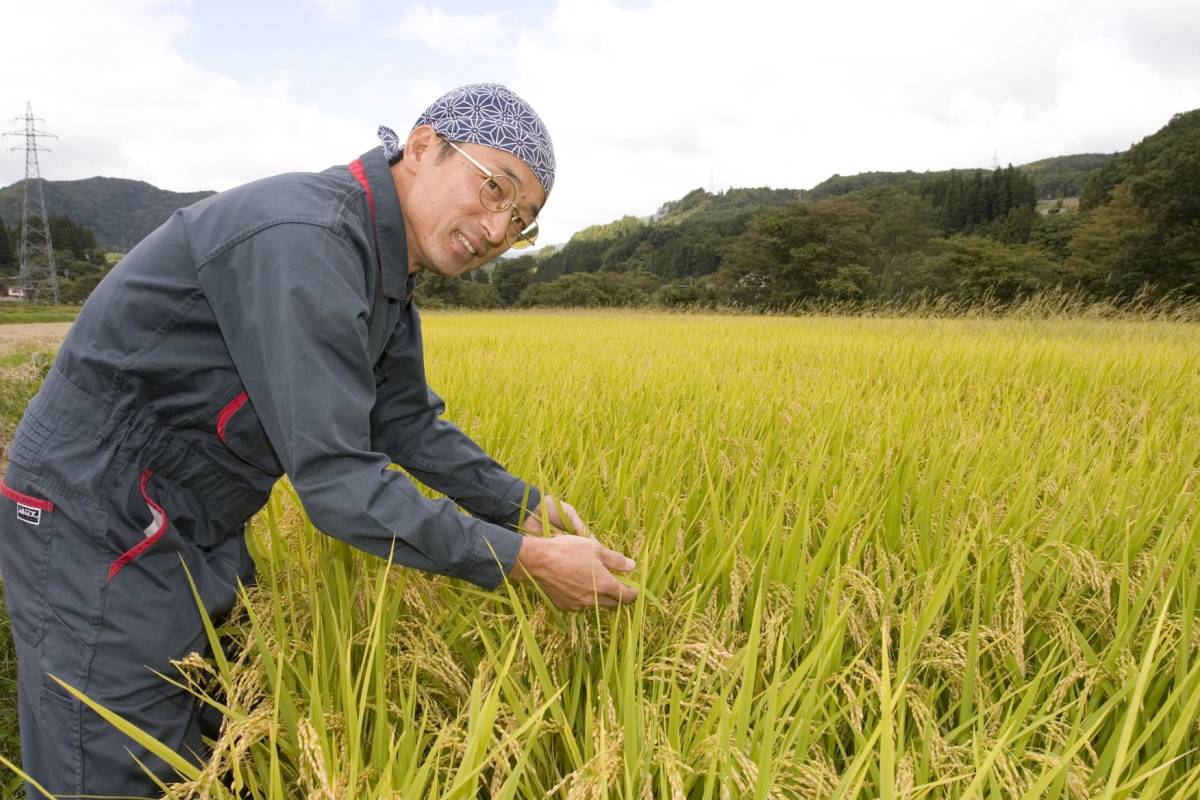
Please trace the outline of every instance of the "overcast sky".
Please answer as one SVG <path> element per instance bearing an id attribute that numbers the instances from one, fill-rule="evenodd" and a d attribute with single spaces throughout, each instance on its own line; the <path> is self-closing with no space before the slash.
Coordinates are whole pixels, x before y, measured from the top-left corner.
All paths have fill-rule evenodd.
<path id="1" fill-rule="evenodd" d="M 777 0 L 541 0 L 503 7 L 483 2 L 444 4 L 334 0 L 157 2 L 152 0 L 0 0 L 0 115 L 9 131 L 29 100 L 55 139 L 41 161 L 43 178 L 62 181 L 99 175 L 140 179 L 170 190 L 224 189 L 259 176 L 346 163 L 373 145 L 379 122 L 406 132 L 427 103 L 454 86 L 477 81 L 502 81 L 532 103 L 551 129 L 559 164 L 555 189 L 542 216 L 543 242 L 562 242 L 581 227 L 632 214 L 641 216 L 699 186 L 718 190 L 732 186 L 810 187 L 834 173 L 1018 164 L 1059 154 L 1120 151 L 1163 126 L 1173 114 L 1200 106 L 1200 2 L 1189 0 L 1106 2 L 1036 0 L 784 3 Z M 9 136 L 0 155 L 0 187 L 24 177 L 24 158 L 6 149 L 23 143 Z"/>

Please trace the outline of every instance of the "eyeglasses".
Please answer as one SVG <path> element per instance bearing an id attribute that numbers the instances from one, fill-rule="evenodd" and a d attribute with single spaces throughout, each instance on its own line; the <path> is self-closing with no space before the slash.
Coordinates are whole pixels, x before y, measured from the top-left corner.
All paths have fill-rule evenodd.
<path id="1" fill-rule="evenodd" d="M 534 245 L 539 232 L 537 220 L 526 223 L 515 204 L 517 192 L 516 183 L 506 175 L 492 173 L 478 161 L 448 139 L 442 137 L 444 141 L 485 175 L 479 190 L 479 199 L 484 208 L 495 213 L 506 211 L 512 208 L 512 213 L 506 232 L 506 244 L 515 249 L 525 249 Z"/>

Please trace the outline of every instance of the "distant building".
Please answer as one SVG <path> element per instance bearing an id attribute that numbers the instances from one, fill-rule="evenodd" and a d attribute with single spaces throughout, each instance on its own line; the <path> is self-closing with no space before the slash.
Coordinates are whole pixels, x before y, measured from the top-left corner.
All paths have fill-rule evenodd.
<path id="1" fill-rule="evenodd" d="M 7 288 L 4 299 L 9 300 L 24 300 L 26 296 L 24 289 L 19 286 L 11 286 Z"/>

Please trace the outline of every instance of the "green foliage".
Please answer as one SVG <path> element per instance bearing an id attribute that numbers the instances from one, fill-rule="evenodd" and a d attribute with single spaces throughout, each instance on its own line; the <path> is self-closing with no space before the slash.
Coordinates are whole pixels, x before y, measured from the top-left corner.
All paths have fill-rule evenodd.
<path id="1" fill-rule="evenodd" d="M 713 308 L 719 306 L 724 300 L 723 294 L 712 279 L 694 280 L 690 279 L 684 282 L 663 285 L 655 293 L 653 299 L 654 304 L 666 308 Z"/>
<path id="2" fill-rule="evenodd" d="M 902 172 L 867 172 L 849 176 L 843 176 L 836 173 L 829 178 L 803 193 L 804 199 L 819 200 L 856 193 L 865 190 L 885 187 L 900 188 L 917 186 L 923 181 L 935 180 L 949 176 L 949 171 L 917 173 L 912 171 Z"/>
<path id="3" fill-rule="evenodd" d="M 96 235 L 88 228 L 77 224 L 65 215 L 49 216 L 48 222 L 52 244 L 57 254 L 70 252 L 77 259 L 86 259 L 91 252 L 98 250 Z"/>
<path id="4" fill-rule="evenodd" d="M 563 276 L 549 283 L 536 283 L 525 289 L 518 301 L 519 307 L 612 307 L 644 305 L 659 284 L 655 276 L 645 272 L 635 271 L 626 273 L 577 273 Z"/>
<path id="5" fill-rule="evenodd" d="M 79 308 L 67 305 L 34 305 L 24 302 L 0 302 L 0 325 L 7 324 L 18 324 L 48 322 L 73 322 L 78 314 Z"/>
<path id="6" fill-rule="evenodd" d="M 1018 169 L 1032 180 L 1037 197 L 1050 198 L 1057 196 L 1079 196 L 1089 177 L 1112 157 L 1104 154 L 1078 154 L 1044 159 L 1019 166 Z M 911 171 L 900 172 L 868 172 L 847 176 L 836 174 L 803 193 L 804 199 L 817 200 L 847 195 L 874 188 L 909 188 L 950 178 L 952 170 L 919 173 Z"/>
<path id="7" fill-rule="evenodd" d="M 837 297 L 865 297 L 875 289 L 875 280 L 863 280 L 879 260 L 879 249 L 869 233 L 878 217 L 855 202 L 836 198 L 815 203 L 794 203 L 782 208 L 769 210 L 755 217 L 749 230 L 730 245 L 717 279 L 735 303 L 763 308 L 785 308 L 798 302 L 822 296 Z"/>
<path id="8" fill-rule="evenodd" d="M 995 238 L 1007 244 L 1024 244 L 1028 242 L 1038 217 L 1036 211 L 1031 207 L 1023 205 L 1011 208 L 1004 217 L 993 220 L 993 227 L 996 231 Z"/>
<path id="9" fill-rule="evenodd" d="M 652 218 L 655 223 L 669 225 L 687 222 L 718 222 L 734 217 L 744 218 L 763 209 L 782 206 L 798 198 L 799 193 L 792 189 L 773 189 L 766 187 L 751 188 L 733 188 L 713 194 L 701 188 L 693 190 L 679 200 L 663 204 Z"/>
<path id="10" fill-rule="evenodd" d="M 589 241 L 593 242 L 611 240 L 633 233 L 645 225 L 638 217 L 627 215 L 619 220 L 607 224 L 590 226 L 579 231 L 572 236 L 570 241 L 582 242 Z"/>
<path id="11" fill-rule="evenodd" d="M 1088 215 L 1078 227 L 1071 241 L 1069 263 L 1089 290 L 1103 294 L 1131 294 L 1140 290 L 1146 283 L 1160 283 L 1171 276 L 1160 274 L 1157 264 L 1156 252 L 1162 244 L 1157 240 L 1154 222 L 1147 213 L 1137 206 L 1127 185 L 1123 184 L 1115 189 L 1107 203 Z"/>
<path id="12" fill-rule="evenodd" d="M 7 227 L 1 219 L 0 222 L 0 274 L 14 274 L 18 264 L 16 250 L 19 244 L 13 242 L 8 232 Z"/>
<path id="13" fill-rule="evenodd" d="M 904 280 L 905 293 L 921 293 L 971 301 L 982 300 L 1012 302 L 1063 282 L 1064 272 L 1036 245 L 1007 245 L 990 238 L 979 236 L 954 236 L 939 245 L 936 251 L 917 262 Z"/>
<path id="14" fill-rule="evenodd" d="M 1023 207 L 1033 209 L 1036 203 L 1035 189 L 1032 180 L 1010 164 L 1006 169 L 997 169 L 989 174 L 977 169 L 968 175 L 958 171 L 951 171 L 947 177 L 927 180 L 921 185 L 921 192 L 929 198 L 938 212 L 939 223 L 946 233 L 983 232 L 993 220 L 1006 218 L 1011 210 Z"/>
<path id="15" fill-rule="evenodd" d="M 178 193 L 161 190 L 145 182 L 122 179 L 97 177 L 75 181 L 43 181 L 48 214 L 56 216 L 66 215 L 77 223 L 93 230 L 97 240 L 105 249 L 126 251 L 166 220 L 174 211 L 213 194 L 209 192 Z M 12 228 L 20 224 L 24 180 L 0 190 L 0 218 Z"/>
<path id="16" fill-rule="evenodd" d="M 1039 246 L 1052 260 L 1065 261 L 1070 254 L 1070 242 L 1086 216 L 1078 214 L 1059 214 L 1057 215 L 1037 215 L 1029 234 L 1028 243 Z"/>
<path id="17" fill-rule="evenodd" d="M 51 240 L 54 249 L 56 270 L 59 281 L 59 298 L 61 303 L 69 305 L 81 305 L 111 267 L 112 263 L 107 254 L 98 247 L 95 235 L 90 229 L 77 224 L 69 217 L 61 215 L 48 218 Z M 13 278 L 18 274 L 18 264 L 14 261 L 9 269 L 4 271 Z M 73 310 L 69 318 L 74 318 Z"/>
<path id="18" fill-rule="evenodd" d="M 876 172 L 831 177 L 802 195 L 793 189 L 737 188 L 715 193 L 699 188 L 663 205 L 647 221 L 631 216 L 580 230 L 562 247 L 546 247 L 518 259 L 501 259 L 454 282 L 426 275 L 417 289 L 418 300 L 427 307 L 491 308 L 524 305 L 588 305 L 746 306 L 774 310 L 812 301 L 848 304 L 908 298 L 916 292 L 943 293 L 961 303 L 976 289 L 996 302 L 1060 283 L 1103 298 L 1168 295 L 1185 300 L 1200 294 L 1200 110 L 1178 115 L 1163 129 L 1121 155 L 1084 154 L 1052 158 L 990 171 Z M 111 211 L 129 231 L 146 209 L 157 208 L 161 219 L 178 206 L 204 196 L 167 194 L 133 181 L 94 180 L 46 184 L 48 201 L 55 210 L 86 188 L 82 216 L 57 216 L 51 220 L 64 302 L 81 303 L 111 265 L 97 245 L 113 242 L 110 229 L 89 221 Z M 1078 214 L 1037 215 L 1036 197 L 1075 195 L 1087 179 Z M 0 217 L 19 215 L 19 185 L 0 191 Z M 5 271 L 5 229 L 0 226 L 0 275 Z M 976 256 L 985 260 L 969 270 L 963 259 Z M 578 274 L 627 277 L 561 279 Z"/>
<path id="19" fill-rule="evenodd" d="M 1165 127 L 1105 163 L 1089 180 L 1080 198 L 1081 210 L 1085 211 L 1094 209 L 1109 202 L 1116 187 L 1127 179 L 1162 170 L 1183 167 L 1184 176 L 1189 171 L 1186 165 L 1194 156 L 1196 145 L 1195 135 L 1200 126 L 1200 109 L 1175 115 Z"/>
<path id="20" fill-rule="evenodd" d="M 787 189 L 751 188 L 730 190 L 714 194 L 701 189 L 693 190 L 679 200 L 665 203 L 648 224 L 630 215 L 608 225 L 593 226 L 578 233 L 560 250 L 541 258 L 536 274 L 537 282 L 549 282 L 573 273 L 607 271 L 617 272 L 646 271 L 666 280 L 687 278 L 713 273 L 719 268 L 723 251 L 729 239 L 743 233 L 752 216 L 764 209 L 778 207 L 794 200 L 797 192 Z"/>
<path id="21" fill-rule="evenodd" d="M 1056 197 L 1075 197 L 1080 195 L 1090 177 L 1113 157 L 1107 154 L 1075 154 L 1044 159 L 1022 165 L 1018 168 L 1033 180 L 1038 198 L 1049 199 Z"/>
<path id="22" fill-rule="evenodd" d="M 495 287 L 488 283 L 479 283 L 466 277 L 454 278 L 447 278 L 428 272 L 421 272 L 417 280 L 414 290 L 414 296 L 419 305 L 428 308 L 460 307 L 478 309 L 496 308 L 501 305 Z"/>
<path id="23" fill-rule="evenodd" d="M 573 238 L 562 249 L 540 260 L 536 276 L 539 282 L 550 281 L 567 274 L 578 272 L 595 272 L 601 268 L 604 255 L 614 242 L 608 239 L 577 239 Z"/>
<path id="24" fill-rule="evenodd" d="M 1097 291 L 1130 296 L 1149 284 L 1152 295 L 1181 292 L 1193 295 L 1200 290 L 1200 109 L 1175 116 L 1164 128 L 1106 164 L 1089 183 L 1080 205 L 1093 213 L 1080 226 L 1071 244 L 1072 262 Z"/>
<path id="25" fill-rule="evenodd" d="M 539 262 L 532 256 L 523 256 L 515 259 L 502 259 L 498 260 L 491 276 L 491 282 L 495 289 L 501 305 L 505 307 L 510 307 L 516 304 L 523 291 L 534 282 L 534 274 Z"/>

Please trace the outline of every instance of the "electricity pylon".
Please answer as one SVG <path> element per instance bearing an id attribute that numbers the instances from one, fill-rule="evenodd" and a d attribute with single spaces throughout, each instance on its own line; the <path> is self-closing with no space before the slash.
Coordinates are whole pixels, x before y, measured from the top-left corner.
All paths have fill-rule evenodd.
<path id="1" fill-rule="evenodd" d="M 50 152 L 48 148 L 39 146 L 37 138 L 58 138 L 51 134 L 36 129 L 36 123 L 45 121 L 32 115 L 31 104 L 27 102 L 26 116 L 13 118 L 12 122 L 24 122 L 24 130 L 5 132 L 3 136 L 23 136 L 25 140 L 26 169 L 23 193 L 21 236 L 19 251 L 19 281 L 24 297 L 28 300 L 43 294 L 55 304 L 59 303 L 59 288 L 38 158 L 38 151 Z M 31 191 L 36 207 L 31 211 Z M 15 152 L 23 148 L 13 147 L 9 152 Z"/>

